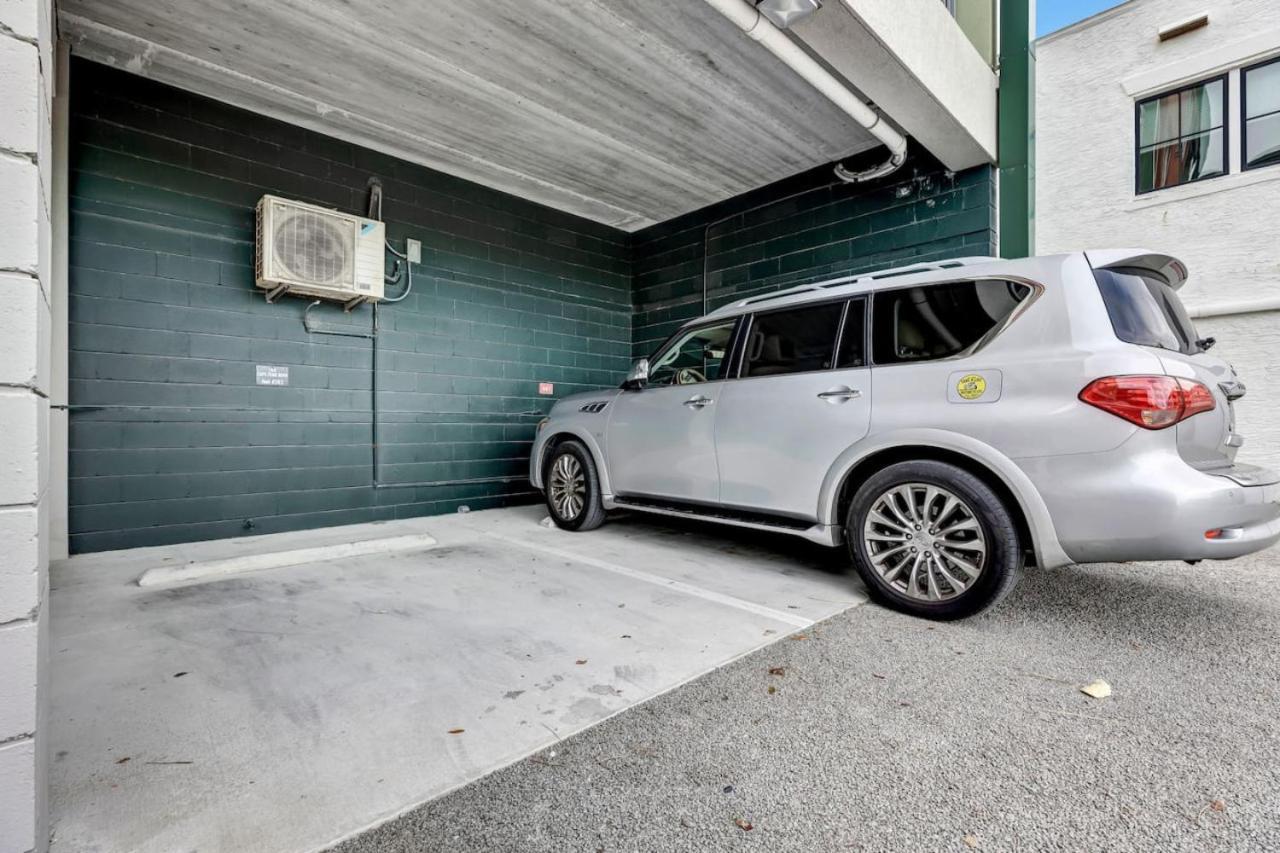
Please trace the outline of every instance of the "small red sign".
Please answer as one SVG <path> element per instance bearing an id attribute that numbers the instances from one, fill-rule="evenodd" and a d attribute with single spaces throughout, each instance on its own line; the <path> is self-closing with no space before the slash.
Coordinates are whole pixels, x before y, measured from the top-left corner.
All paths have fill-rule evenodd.
<path id="1" fill-rule="evenodd" d="M 540 382 L 538 388 L 539 395 L 548 396 L 554 394 L 554 387 L 553 383 L 547 382 Z"/>

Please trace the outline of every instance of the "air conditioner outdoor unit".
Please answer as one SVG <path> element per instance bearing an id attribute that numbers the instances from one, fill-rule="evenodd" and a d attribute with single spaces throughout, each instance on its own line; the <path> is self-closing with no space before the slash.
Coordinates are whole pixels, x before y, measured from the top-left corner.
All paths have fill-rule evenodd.
<path id="1" fill-rule="evenodd" d="M 383 299 L 385 227 L 381 222 L 271 195 L 263 195 L 257 206 L 255 269 L 257 287 L 267 290 L 268 302 L 286 293 L 340 301 L 349 309 L 361 303 Z"/>

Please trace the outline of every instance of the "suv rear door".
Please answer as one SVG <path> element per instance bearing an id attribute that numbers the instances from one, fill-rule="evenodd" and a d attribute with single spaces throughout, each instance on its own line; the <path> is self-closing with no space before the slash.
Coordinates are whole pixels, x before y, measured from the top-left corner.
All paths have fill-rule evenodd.
<path id="1" fill-rule="evenodd" d="M 725 384 L 717 407 L 715 434 L 721 481 L 720 496 L 723 505 L 810 520 L 815 519 L 822 482 L 839 454 L 867 433 L 870 419 L 871 377 L 866 358 L 866 298 L 805 304 L 754 314 L 743 335 L 741 365 L 736 378 Z"/>
<path id="2" fill-rule="evenodd" d="M 1146 254 L 1114 257 L 1091 252 L 1090 262 L 1118 340 L 1154 350 L 1168 375 L 1199 381 L 1210 389 L 1217 405 L 1213 411 L 1199 413 L 1175 425 L 1178 452 L 1190 465 L 1205 470 L 1230 467 L 1243 438 L 1236 432 L 1233 403 L 1245 390 L 1230 363 L 1206 351 L 1176 292 L 1186 280 L 1186 268 L 1168 256 Z"/>

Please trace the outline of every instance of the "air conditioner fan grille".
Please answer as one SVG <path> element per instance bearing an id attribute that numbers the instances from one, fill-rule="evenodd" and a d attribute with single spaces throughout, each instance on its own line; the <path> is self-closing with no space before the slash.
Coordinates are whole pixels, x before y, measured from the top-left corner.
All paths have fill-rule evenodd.
<path id="1" fill-rule="evenodd" d="M 303 281 L 324 284 L 339 285 L 352 279 L 353 235 L 348 229 L 341 228 L 332 218 L 309 211 L 295 209 L 284 211 L 273 235 L 273 255 L 291 277 Z"/>

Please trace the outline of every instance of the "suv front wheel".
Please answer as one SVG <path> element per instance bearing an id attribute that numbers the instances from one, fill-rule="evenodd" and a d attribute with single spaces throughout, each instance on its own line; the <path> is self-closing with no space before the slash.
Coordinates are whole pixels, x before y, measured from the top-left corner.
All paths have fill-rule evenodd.
<path id="1" fill-rule="evenodd" d="M 1015 586 L 1021 574 L 1023 560 L 1016 523 L 998 495 L 978 477 L 958 467 L 936 460 L 895 463 L 874 474 L 856 490 L 846 518 L 845 537 L 854 565 L 874 600 L 904 612 L 931 619 L 954 619 L 968 616 L 995 604 Z"/>
<path id="2" fill-rule="evenodd" d="M 548 458 L 543 480 L 547 508 L 555 524 L 562 529 L 577 531 L 588 531 L 599 527 L 605 521 L 606 513 L 603 507 L 597 472 L 589 450 L 578 440 L 566 440 L 554 447 Z"/>

